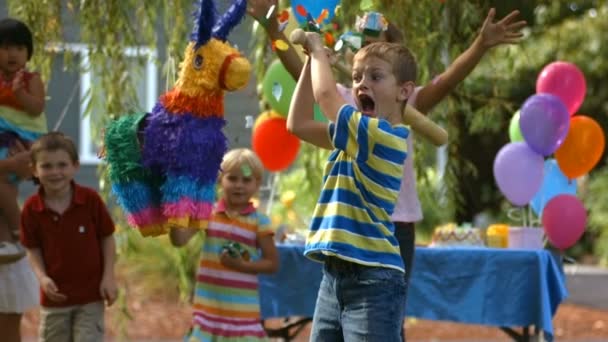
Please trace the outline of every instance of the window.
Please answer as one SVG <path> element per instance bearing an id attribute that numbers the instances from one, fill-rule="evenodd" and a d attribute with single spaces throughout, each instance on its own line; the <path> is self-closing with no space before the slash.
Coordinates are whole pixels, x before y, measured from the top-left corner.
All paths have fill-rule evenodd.
<path id="1" fill-rule="evenodd" d="M 86 108 L 89 107 L 91 99 L 89 95 L 92 87 L 99 83 L 99 77 L 94 68 L 90 68 L 89 61 L 89 51 L 87 46 L 83 44 L 64 44 L 59 47 L 58 50 L 69 51 L 78 54 L 80 58 L 81 67 L 79 96 L 80 102 L 79 152 L 80 162 L 85 165 L 95 165 L 100 163 L 101 161 L 97 156 L 100 146 L 98 141 L 99 137 L 94 130 L 98 129 L 99 125 L 97 123 L 103 114 L 101 110 L 95 110 L 95 104 L 89 115 L 85 115 Z M 156 50 L 145 47 L 139 47 L 137 48 L 128 48 L 123 51 L 125 55 L 134 59 L 132 72 L 130 72 L 130 77 L 131 81 L 135 82 L 138 100 L 138 107 L 142 110 L 151 111 L 157 100 L 158 96 L 158 71 L 155 63 L 157 56 Z M 136 63 L 136 58 L 144 58 L 145 62 L 143 67 L 141 63 Z"/>

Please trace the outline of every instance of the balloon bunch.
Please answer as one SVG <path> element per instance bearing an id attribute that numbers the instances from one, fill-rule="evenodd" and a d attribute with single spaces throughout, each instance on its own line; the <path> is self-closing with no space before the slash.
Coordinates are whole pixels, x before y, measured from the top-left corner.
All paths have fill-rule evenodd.
<path id="1" fill-rule="evenodd" d="M 563 250 L 575 244 L 584 232 L 586 224 L 586 211 L 581 202 L 576 196 L 576 178 L 587 174 L 598 162 L 604 151 L 605 141 L 603 130 L 596 121 L 587 116 L 575 114 L 583 102 L 586 91 L 586 82 L 583 74 L 576 65 L 558 60 L 545 66 L 537 78 L 535 95 L 530 96 L 513 116 L 509 128 L 510 143 L 502 147 L 495 158 L 493 168 L 495 179 L 500 190 L 510 202 L 516 206 L 522 207 L 528 204 L 541 219 L 548 240 L 556 247 Z"/>

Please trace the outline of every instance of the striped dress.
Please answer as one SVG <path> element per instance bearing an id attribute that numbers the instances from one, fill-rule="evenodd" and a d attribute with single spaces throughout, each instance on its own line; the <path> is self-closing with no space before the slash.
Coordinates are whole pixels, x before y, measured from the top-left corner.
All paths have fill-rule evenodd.
<path id="1" fill-rule="evenodd" d="M 334 256 L 355 263 L 370 266 L 391 268 L 403 271 L 404 267 L 397 240 L 394 235 L 394 225 L 390 219 L 398 196 L 407 150 L 406 140 L 409 134 L 408 128 L 403 125 L 392 125 L 387 121 L 364 116 L 348 104 L 340 109 L 336 122 L 329 125 L 329 134 L 335 149 L 330 155 L 324 171 L 323 187 L 314 211 L 309 234 L 306 241 L 305 256 L 317 261 L 323 261 L 326 256 Z"/>
<path id="2" fill-rule="evenodd" d="M 206 236 L 201 248 L 194 295 L 193 320 L 192 329 L 186 341 L 190 342 L 199 341 L 266 341 L 266 334 L 261 323 L 257 275 L 238 272 L 222 266 L 219 259 L 223 247 L 228 243 L 237 242 L 254 260 L 260 257 L 257 242 L 259 236 L 273 235 L 268 217 L 258 213 L 252 205 L 235 217 L 231 217 L 227 214 L 223 201 L 218 201 L 213 216 L 206 230 Z"/>

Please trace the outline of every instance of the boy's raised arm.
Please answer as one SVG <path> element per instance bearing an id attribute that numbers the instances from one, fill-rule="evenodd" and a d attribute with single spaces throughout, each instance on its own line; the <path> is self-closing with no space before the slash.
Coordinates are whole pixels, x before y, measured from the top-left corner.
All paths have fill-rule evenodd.
<path id="1" fill-rule="evenodd" d="M 290 40 L 295 43 L 300 44 L 309 52 L 311 60 L 311 79 L 314 97 L 315 100 L 319 105 L 326 118 L 335 123 L 339 109 L 347 103 L 339 93 L 336 86 L 336 81 L 333 74 L 329 58 L 319 35 L 314 32 L 305 32 L 301 30 L 294 30 L 291 35 Z"/>
<path id="2" fill-rule="evenodd" d="M 320 122 L 314 121 L 314 103 L 313 92 L 311 82 L 311 71 L 310 58 L 307 58 L 300 76 L 296 85 L 290 105 L 287 121 L 287 129 L 301 139 L 316 146 L 328 149 L 334 149 L 328 134 L 328 124 Z"/>
<path id="3" fill-rule="evenodd" d="M 514 11 L 509 14 L 498 22 L 494 22 L 496 10 L 491 8 L 482 26 L 479 34 L 469 48 L 464 52 L 449 66 L 447 70 L 437 77 L 430 83 L 422 88 L 417 95 L 415 107 L 423 113 L 427 113 L 442 100 L 465 78 L 469 75 L 479 62 L 489 48 L 502 44 L 514 44 L 519 42 L 523 35 L 520 31 L 526 25 L 526 21 L 515 21 L 520 11 Z"/>

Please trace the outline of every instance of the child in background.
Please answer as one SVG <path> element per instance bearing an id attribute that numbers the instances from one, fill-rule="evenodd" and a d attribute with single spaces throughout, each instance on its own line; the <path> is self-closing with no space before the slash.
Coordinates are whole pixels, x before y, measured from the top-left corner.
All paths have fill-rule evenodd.
<path id="1" fill-rule="evenodd" d="M 46 118 L 42 113 L 44 106 L 45 96 L 44 87 L 40 77 L 37 73 L 28 72 L 25 68 L 33 53 L 33 47 L 32 34 L 26 25 L 20 21 L 9 18 L 0 21 L 0 159 L 7 159 L 8 151 L 14 144 L 22 143 L 27 146 L 47 130 Z M 19 228 L 19 218 L 20 212 L 17 200 L 18 193 L 17 186 L 18 179 L 15 174 L 5 174 L 0 181 L 0 209 L 6 219 L 9 231 L 17 232 Z M 19 245 L 5 242 L 0 245 L 0 264 L 13 262 L 25 256 L 25 252 Z"/>
<path id="2" fill-rule="evenodd" d="M 30 197 L 24 205 L 21 220 L 21 238 L 41 287 L 40 337 L 42 341 L 102 342 L 104 333 L 104 299 L 109 307 L 118 295 L 114 276 L 115 244 L 113 236 L 114 224 L 103 201 L 94 190 L 79 185 L 72 180 L 79 167 L 79 160 L 76 148 L 72 141 L 61 133 L 53 132 L 42 136 L 30 147 L 34 175 L 39 179 L 40 185 L 38 193 Z"/>
<path id="3" fill-rule="evenodd" d="M 289 130 L 303 140 L 322 148 L 333 149 L 325 168 L 321 194 L 314 211 L 309 234 L 306 242 L 305 255 L 325 264 L 313 319 L 311 341 L 400 341 L 401 326 L 405 297 L 404 265 L 394 233 L 394 226 L 390 219 L 397 198 L 404 162 L 407 156 L 407 138 L 410 131 L 401 123 L 407 100 L 414 91 L 417 65 L 410 51 L 402 45 L 389 43 L 374 43 L 360 50 L 355 54 L 353 69 L 353 96 L 360 111 L 347 104 L 338 92 L 328 57 L 318 33 L 306 33 L 305 48 L 310 54 L 298 81 L 290 107 L 287 125 Z M 313 107 L 315 100 L 331 123 L 322 123 L 314 120 Z"/>
<path id="4" fill-rule="evenodd" d="M 201 250 L 194 295 L 192 330 L 186 340 L 191 341 L 251 341 L 266 340 L 266 335 L 261 323 L 257 273 L 275 273 L 279 267 L 278 254 L 274 242 L 269 218 L 257 211 L 250 199 L 259 190 L 263 176 L 263 165 L 253 151 L 242 148 L 229 151 L 222 160 L 219 181 L 222 197 L 216 204 L 212 218 L 209 223 Z M 185 245 L 199 229 L 173 228 L 170 233 L 172 243 L 177 246 Z"/>
<path id="5" fill-rule="evenodd" d="M 2 342 L 21 342 L 21 324 L 23 313 L 36 307 L 39 302 L 39 287 L 38 282 L 26 258 L 23 258 L 15 262 L 8 264 L 0 264 L 0 334 Z M 23 150 L 17 150 L 9 158 L 0 160 L 0 174 L 7 175 L 5 174 L 13 173 L 25 178 L 31 176 L 30 157 L 30 152 Z M 10 235 L 6 220 L 0 212 L 0 226 L 5 229 L 0 229 L 0 242 L 9 241 L 16 239 Z M 11 194 L 5 194 L 0 192 L 0 196 L 8 196 Z"/>

